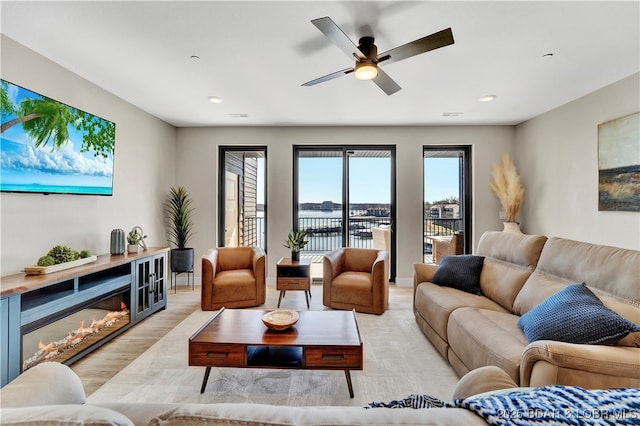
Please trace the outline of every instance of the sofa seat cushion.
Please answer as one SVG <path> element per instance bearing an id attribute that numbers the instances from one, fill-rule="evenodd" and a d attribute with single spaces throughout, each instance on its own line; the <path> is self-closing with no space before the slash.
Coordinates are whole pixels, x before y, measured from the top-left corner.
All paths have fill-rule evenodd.
<path id="1" fill-rule="evenodd" d="M 220 272 L 215 276 L 213 290 L 213 294 L 214 300 L 235 300 L 256 299 L 256 287 L 254 273 L 249 269 L 239 269 Z"/>
<path id="2" fill-rule="evenodd" d="M 331 287 L 331 300 L 334 302 L 357 305 L 370 305 L 372 297 L 372 287 L 371 274 L 367 272 L 346 271 L 334 278 Z"/>
<path id="3" fill-rule="evenodd" d="M 454 310 L 464 307 L 471 307 L 497 311 L 500 312 L 508 312 L 502 306 L 483 296 L 473 294 L 447 287 L 442 287 L 432 283 L 422 283 L 416 288 L 415 301 L 415 306 L 417 310 L 424 319 L 436 332 L 443 340 L 447 341 L 447 325 L 449 317 Z"/>
<path id="4" fill-rule="evenodd" d="M 517 324 L 519 317 L 509 313 L 467 307 L 457 309 L 450 315 L 447 330 L 449 344 L 451 349 L 466 367 L 470 370 L 484 366 L 493 365 L 500 367 L 519 384 L 519 371 L 522 355 L 528 343 L 524 334 Z"/>

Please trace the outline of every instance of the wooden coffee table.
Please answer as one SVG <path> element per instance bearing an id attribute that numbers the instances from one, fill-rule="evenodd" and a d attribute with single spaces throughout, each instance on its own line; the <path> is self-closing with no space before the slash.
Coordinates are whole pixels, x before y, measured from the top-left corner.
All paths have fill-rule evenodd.
<path id="1" fill-rule="evenodd" d="M 261 316 L 270 311 L 243 309 L 222 309 L 189 338 L 189 366 L 206 366 L 205 373 L 201 388 L 201 394 L 205 390 L 210 372 L 213 367 L 300 369 L 335 370 L 344 370 L 350 396 L 354 398 L 350 370 L 363 370 L 363 347 L 358 328 L 355 311 L 299 311 L 299 321 L 292 327 L 283 331 L 272 331 L 262 323 Z"/>

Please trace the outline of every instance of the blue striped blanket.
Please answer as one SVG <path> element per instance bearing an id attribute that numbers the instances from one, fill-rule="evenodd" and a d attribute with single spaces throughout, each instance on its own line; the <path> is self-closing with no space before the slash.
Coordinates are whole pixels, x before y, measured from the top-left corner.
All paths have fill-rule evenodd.
<path id="1" fill-rule="evenodd" d="M 476 396 L 447 402 L 427 395 L 411 395 L 403 399 L 385 403 L 375 402 L 368 404 L 365 408 L 385 407 L 390 408 L 427 408 L 438 407 L 461 408 L 471 410 L 484 419 L 491 425 L 505 426 L 546 425 L 640 425 L 640 388 L 626 388 L 602 390 L 589 390 L 574 386 L 551 385 L 537 388 L 519 389 Z"/>

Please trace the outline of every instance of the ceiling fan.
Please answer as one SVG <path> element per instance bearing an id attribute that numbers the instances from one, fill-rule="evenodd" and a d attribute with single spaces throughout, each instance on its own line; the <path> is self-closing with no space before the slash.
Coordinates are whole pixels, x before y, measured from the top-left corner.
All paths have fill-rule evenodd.
<path id="1" fill-rule="evenodd" d="M 355 72 L 356 78 L 363 80 L 371 80 L 388 95 L 393 94 L 402 88 L 377 65 L 383 62 L 389 64 L 432 50 L 440 48 L 454 43 L 451 27 L 446 29 L 378 54 L 377 47 L 374 43 L 374 37 L 368 36 L 360 37 L 358 46 L 340 29 L 330 17 L 323 17 L 311 21 L 319 30 L 352 59 L 355 59 L 355 66 L 335 72 L 302 84 L 302 86 L 310 86 L 337 78 L 341 76 Z"/>

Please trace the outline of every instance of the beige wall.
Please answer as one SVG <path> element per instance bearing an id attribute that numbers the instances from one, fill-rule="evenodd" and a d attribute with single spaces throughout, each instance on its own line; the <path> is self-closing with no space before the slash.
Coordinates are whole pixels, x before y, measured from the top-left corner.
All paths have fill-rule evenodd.
<path id="1" fill-rule="evenodd" d="M 153 117 L 8 38 L 2 35 L 1 78 L 70 105 L 110 120 L 116 123 L 114 195 L 109 197 L 99 196 L 53 195 L 1 193 L 0 200 L 1 275 L 17 274 L 23 266 L 32 265 L 53 246 L 63 244 L 78 250 L 88 249 L 97 254 L 110 253 L 110 230 L 121 227 L 128 232 L 134 225 L 141 225 L 148 236 L 147 242 L 151 245 L 166 246 L 166 233 L 161 212 L 164 198 L 175 178 L 175 128 Z"/>
<path id="2" fill-rule="evenodd" d="M 299 144 L 396 144 L 397 167 L 397 282 L 404 285 L 412 283 L 413 263 L 421 260 L 422 246 L 422 197 L 423 191 L 422 146 L 432 144 L 472 145 L 473 203 L 474 246 L 483 231 L 503 229 L 499 217 L 500 206 L 489 188 L 489 169 L 503 151 L 511 151 L 514 140 L 514 128 L 510 126 L 462 127 L 388 127 L 372 128 L 340 127 L 279 127 L 257 128 L 180 128 L 177 134 L 177 180 L 194 195 L 196 232 L 193 245 L 198 258 L 207 248 L 217 246 L 217 158 L 219 145 L 267 145 L 267 230 L 268 276 L 275 277 L 275 261 L 289 253 L 282 243 L 292 224 L 292 146 Z M 196 276 L 200 265 L 196 265 Z"/>
<path id="3" fill-rule="evenodd" d="M 640 74 L 636 74 L 517 126 L 516 131 L 516 163 L 521 173 L 525 188 L 525 201 L 521 215 L 522 227 L 526 232 L 567 238 L 595 243 L 640 250 L 640 212 L 598 211 L 598 145 L 597 130 L 598 124 L 640 111 Z"/>

